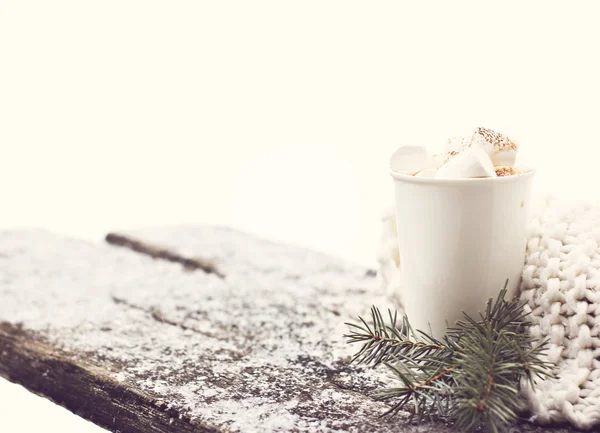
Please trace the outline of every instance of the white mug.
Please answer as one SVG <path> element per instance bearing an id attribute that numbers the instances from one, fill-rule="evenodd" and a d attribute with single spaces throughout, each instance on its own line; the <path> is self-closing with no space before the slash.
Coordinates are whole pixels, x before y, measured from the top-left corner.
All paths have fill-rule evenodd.
<path id="1" fill-rule="evenodd" d="M 531 171 L 519 175 L 489 178 L 440 179 L 414 176 L 391 171 L 394 180 L 396 216 L 400 256 L 401 288 L 400 296 L 407 316 L 414 329 L 430 332 L 439 339 L 447 328 L 463 317 L 462 311 L 477 319 L 490 298 L 496 298 L 508 279 L 507 296 L 514 296 L 520 283 L 525 257 L 526 235 L 532 182 L 535 172 Z"/>

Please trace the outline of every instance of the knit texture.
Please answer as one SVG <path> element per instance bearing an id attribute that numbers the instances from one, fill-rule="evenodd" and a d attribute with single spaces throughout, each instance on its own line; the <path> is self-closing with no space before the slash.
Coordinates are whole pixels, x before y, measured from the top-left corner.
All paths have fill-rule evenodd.
<path id="1" fill-rule="evenodd" d="M 520 294 L 521 300 L 528 302 L 524 308 L 531 311 L 529 318 L 532 324 L 530 331 L 536 337 L 549 339 L 548 359 L 555 364 L 555 377 L 538 382 L 534 389 L 524 385 L 522 393 L 525 405 L 532 413 L 531 421 L 541 424 L 568 422 L 581 429 L 591 429 L 600 425 L 600 290 L 600 234 L 600 206 L 587 203 L 561 201 L 549 198 L 539 200 L 533 207 L 528 233 L 527 249 Z M 401 308 L 400 261 L 396 238 L 396 223 L 393 211 L 385 213 L 382 219 L 383 224 L 381 248 L 378 259 L 384 288 L 391 301 Z"/>

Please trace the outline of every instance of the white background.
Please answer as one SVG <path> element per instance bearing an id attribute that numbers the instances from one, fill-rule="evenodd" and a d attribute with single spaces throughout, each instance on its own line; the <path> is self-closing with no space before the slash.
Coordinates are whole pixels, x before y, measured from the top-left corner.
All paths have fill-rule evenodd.
<path id="1" fill-rule="evenodd" d="M 275 239 L 305 245 L 373 266 L 379 235 L 378 216 L 391 202 L 391 183 L 386 171 L 387 157 L 400 144 L 441 145 L 447 136 L 465 133 L 478 124 L 504 132 L 522 144 L 522 158 L 538 167 L 537 186 L 558 196 L 597 199 L 600 135 L 600 9 L 594 1 L 449 2 L 261 1 L 6 1 L 0 0 L 0 227 L 42 226 L 57 232 L 98 241 L 111 229 L 182 223 L 229 225 Z M 98 429 L 50 403 L 0 379 L 0 432 L 94 432 Z"/>

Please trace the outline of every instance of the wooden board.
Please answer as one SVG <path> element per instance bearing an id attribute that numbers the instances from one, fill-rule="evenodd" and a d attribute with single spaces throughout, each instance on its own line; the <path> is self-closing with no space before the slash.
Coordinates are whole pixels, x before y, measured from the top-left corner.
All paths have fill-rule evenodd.
<path id="1" fill-rule="evenodd" d="M 403 426 L 401 416 L 392 422 L 379 416 L 388 406 L 369 397 L 374 390 L 394 382 L 385 372 L 361 368 L 347 363 L 355 349 L 344 343 L 345 321 L 366 314 L 371 304 L 388 307 L 373 271 L 307 250 L 273 243 L 224 228 L 177 227 L 108 235 L 108 245 L 63 238 L 44 231 L 0 232 L 0 375 L 52 400 L 112 432 L 256 432 L 287 431 L 452 432 L 443 425 Z M 523 424 L 519 431 L 547 431 Z"/>

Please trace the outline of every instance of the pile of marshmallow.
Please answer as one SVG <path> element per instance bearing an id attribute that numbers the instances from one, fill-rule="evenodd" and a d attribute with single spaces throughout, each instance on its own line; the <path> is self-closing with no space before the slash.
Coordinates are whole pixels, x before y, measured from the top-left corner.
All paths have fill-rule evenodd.
<path id="1" fill-rule="evenodd" d="M 392 171 L 415 176 L 444 179 L 495 177 L 521 174 L 523 172 L 515 168 L 515 162 L 517 154 L 517 144 L 507 137 L 490 129 L 478 127 L 471 137 L 454 137 L 449 139 L 443 152 L 431 155 L 423 146 L 402 146 L 392 156 L 390 160 L 390 167 Z"/>

